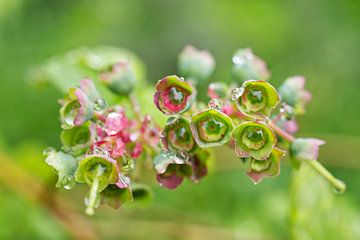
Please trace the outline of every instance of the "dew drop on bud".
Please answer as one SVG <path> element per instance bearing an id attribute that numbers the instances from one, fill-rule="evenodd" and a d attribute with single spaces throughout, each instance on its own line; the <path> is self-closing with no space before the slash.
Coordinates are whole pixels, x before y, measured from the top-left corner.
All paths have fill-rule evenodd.
<path id="1" fill-rule="evenodd" d="M 96 111 L 100 111 L 100 112 L 105 110 L 106 106 L 106 101 L 102 98 L 97 98 L 94 103 L 94 107 Z"/>
<path id="2" fill-rule="evenodd" d="M 241 97 L 244 91 L 244 88 L 234 88 L 233 90 L 232 88 L 231 95 L 231 99 L 235 101 L 236 100 L 240 97 Z"/>
<path id="3" fill-rule="evenodd" d="M 93 152 L 93 154 L 102 154 L 103 152 L 103 150 L 99 147 L 94 147 Z"/>
<path id="4" fill-rule="evenodd" d="M 217 110 L 220 110 L 222 108 L 223 102 L 219 99 L 211 99 L 208 104 L 209 108 Z"/>
<path id="5" fill-rule="evenodd" d="M 183 151 L 181 151 L 177 153 L 176 156 L 178 158 L 184 162 L 188 161 L 189 160 L 189 156 L 187 152 Z"/>

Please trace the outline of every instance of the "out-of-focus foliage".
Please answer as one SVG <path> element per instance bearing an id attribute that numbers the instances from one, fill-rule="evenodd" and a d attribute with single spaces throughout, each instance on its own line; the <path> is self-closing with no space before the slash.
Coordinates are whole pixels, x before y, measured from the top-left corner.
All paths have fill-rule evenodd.
<path id="1" fill-rule="evenodd" d="M 313 101 L 307 107 L 306 121 L 302 118 L 300 132 L 304 135 L 315 135 L 326 141 L 319 160 L 332 165 L 332 171 L 348 183 L 348 192 L 340 197 L 331 195 L 328 189 L 322 191 L 302 190 L 298 193 L 309 197 L 310 205 L 288 204 L 290 176 L 285 165 L 282 176 L 274 181 L 265 181 L 256 187 L 248 182 L 242 172 L 236 169 L 232 153 L 219 150 L 217 158 L 229 167 L 211 175 L 199 185 L 186 184 L 172 193 L 156 187 L 154 194 L 155 201 L 148 209 L 111 212 L 93 220 L 105 239 L 149 239 L 152 233 L 158 239 L 183 239 L 185 231 L 188 239 L 200 239 L 205 236 L 209 239 L 239 239 L 291 238 L 328 239 L 337 236 L 341 239 L 358 239 L 360 191 L 358 187 L 359 180 L 358 147 L 360 143 L 358 121 L 360 114 L 355 105 L 360 101 L 358 76 L 360 75 L 358 47 L 360 40 L 360 1 L 295 0 L 287 1 L 230 1 L 156 0 L 152 1 L 144 0 L 123 1 L 113 0 L 94 1 L 18 0 L 0 0 L 0 134 L 5 144 L 1 144 L 17 162 L 38 178 L 52 185 L 56 182 L 55 176 L 43 162 L 41 155 L 42 145 L 59 145 L 58 99 L 63 95 L 54 87 L 31 88 L 27 77 L 31 69 L 53 56 L 84 46 L 109 45 L 134 50 L 147 64 L 147 79 L 153 83 L 161 77 L 175 71 L 177 54 L 185 45 L 190 44 L 202 49 L 209 49 L 217 60 L 217 68 L 210 80 L 231 81 L 230 73 L 232 65 L 230 59 L 235 49 L 250 47 L 267 62 L 272 74 L 270 81 L 278 86 L 288 76 L 299 74 L 306 76 L 308 88 L 314 93 Z M 32 237 L 38 239 L 67 239 L 58 224 L 53 223 L 46 210 L 34 206 L 1 185 L 0 239 L 13 239 L 14 233 L 18 233 L 18 238 Z M 153 109 L 152 90 L 146 90 L 139 97 L 145 109 Z M 305 216 L 291 219 L 289 214 L 296 211 L 294 207 L 302 207 Z M 63 195 L 80 204 L 81 194 L 65 192 Z M 29 144 L 25 140 L 40 141 L 39 147 Z M 320 187 L 326 187 L 318 178 L 314 183 Z M 310 212 L 315 215 L 313 219 L 307 219 Z M 330 215 L 329 205 L 336 216 Z M 303 187 L 313 186 L 311 182 Z M 295 199 L 303 199 L 298 194 Z"/>

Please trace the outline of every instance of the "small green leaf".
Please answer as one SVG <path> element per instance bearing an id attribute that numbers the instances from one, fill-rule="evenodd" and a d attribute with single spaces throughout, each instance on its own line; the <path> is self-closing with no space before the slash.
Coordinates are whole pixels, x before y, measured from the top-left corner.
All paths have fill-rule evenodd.
<path id="1" fill-rule="evenodd" d="M 46 163 L 55 169 L 58 173 L 58 180 L 56 184 L 56 187 L 61 188 L 70 189 L 74 187 L 75 185 L 75 172 L 77 169 L 77 165 L 78 167 L 77 161 L 73 156 L 66 154 L 62 152 L 51 151 L 47 151 L 49 152 L 46 152 L 47 157 L 46 158 Z"/>

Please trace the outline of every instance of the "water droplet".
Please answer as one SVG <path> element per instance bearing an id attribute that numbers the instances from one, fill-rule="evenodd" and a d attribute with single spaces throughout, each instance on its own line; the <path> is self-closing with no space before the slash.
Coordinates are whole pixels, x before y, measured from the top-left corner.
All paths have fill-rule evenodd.
<path id="1" fill-rule="evenodd" d="M 240 97 L 241 97 L 244 91 L 244 88 L 234 88 L 233 90 L 232 88 L 231 95 L 231 99 L 235 101 L 236 100 Z"/>
<path id="2" fill-rule="evenodd" d="M 70 176 L 66 177 L 63 181 L 63 185 L 64 189 L 68 189 L 66 190 L 72 189 L 75 185 L 76 184 L 75 180 L 73 176 Z"/>
<path id="3" fill-rule="evenodd" d="M 220 110 L 222 108 L 223 102 L 219 99 L 211 99 L 208 104 L 209 108 L 217 110 Z"/>
<path id="4" fill-rule="evenodd" d="M 95 146 L 93 150 L 93 154 L 102 154 L 103 152 L 103 150 L 99 147 Z"/>
<path id="5" fill-rule="evenodd" d="M 235 55 L 232 59 L 233 63 L 237 65 L 244 65 L 246 61 L 245 60 L 243 56 Z"/>
<path id="6" fill-rule="evenodd" d="M 333 192 L 337 194 L 343 194 L 345 192 L 346 188 L 346 187 L 345 183 L 340 180 L 337 179 L 335 184 L 333 186 Z"/>
<path id="7" fill-rule="evenodd" d="M 94 108 L 96 111 L 100 111 L 100 112 L 105 110 L 107 104 L 105 100 L 102 98 L 97 98 L 94 102 Z"/>
<path id="8" fill-rule="evenodd" d="M 178 151 L 180 152 L 176 153 L 176 158 L 180 160 L 181 163 L 186 162 L 189 160 L 189 156 L 187 152 L 183 151 Z"/>

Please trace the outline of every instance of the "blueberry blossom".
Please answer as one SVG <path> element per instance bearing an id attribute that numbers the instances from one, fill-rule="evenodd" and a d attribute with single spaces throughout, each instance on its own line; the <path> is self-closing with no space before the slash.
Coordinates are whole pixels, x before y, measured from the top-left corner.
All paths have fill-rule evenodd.
<path id="1" fill-rule="evenodd" d="M 241 88 L 234 89 L 232 93 L 232 97 L 236 104 L 239 110 L 244 114 L 260 119 L 270 115 L 271 111 L 277 106 L 280 101 L 280 98 L 276 90 L 272 85 L 267 82 L 259 80 L 249 80 L 244 82 Z"/>
<path id="2" fill-rule="evenodd" d="M 244 122 L 237 126 L 232 132 L 232 136 L 235 141 L 235 151 L 238 156 L 242 158 L 246 158 L 251 157 L 258 160 L 264 160 L 268 158 L 272 151 L 277 139 L 275 134 L 272 130 L 266 123 L 262 122 L 248 121 L 250 122 Z"/>
<path id="3" fill-rule="evenodd" d="M 191 84 L 178 77 L 174 75 L 170 75 L 158 81 L 156 85 L 156 91 L 154 95 L 154 102 L 158 109 L 165 114 L 172 115 L 182 113 L 186 111 L 190 108 L 193 103 L 196 94 Z"/>
<path id="4" fill-rule="evenodd" d="M 181 117 L 178 118 L 172 117 L 168 121 L 162 133 L 162 143 L 165 149 L 173 151 L 185 151 L 189 153 L 194 151 L 197 149 L 197 145 L 192 134 L 189 121 L 185 118 Z"/>
<path id="5" fill-rule="evenodd" d="M 180 54 L 178 60 L 178 66 L 180 74 L 187 80 L 192 82 L 196 84 L 202 81 L 206 81 L 210 76 L 213 72 L 215 65 L 215 61 L 212 55 L 207 51 L 203 50 L 199 50 L 191 46 L 186 46 Z"/>
<path id="6" fill-rule="evenodd" d="M 193 134 L 195 140 L 198 145 L 203 148 L 211 147 L 220 146 L 224 144 L 230 140 L 231 136 L 231 132 L 234 127 L 233 123 L 230 117 L 220 111 L 213 109 L 208 109 L 191 116 L 191 130 Z"/>

